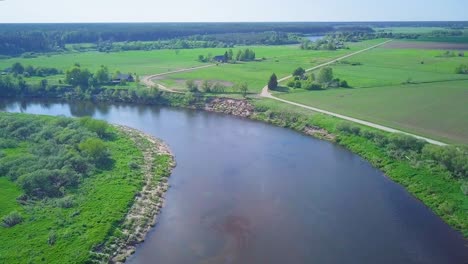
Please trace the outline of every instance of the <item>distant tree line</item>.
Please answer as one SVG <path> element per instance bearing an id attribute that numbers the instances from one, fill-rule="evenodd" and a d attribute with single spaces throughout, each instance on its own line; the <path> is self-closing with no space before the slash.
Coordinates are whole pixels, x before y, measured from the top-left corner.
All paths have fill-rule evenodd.
<path id="1" fill-rule="evenodd" d="M 34 76 L 44 77 L 54 75 L 60 74 L 64 73 L 60 70 L 55 68 L 47 67 L 36 67 L 29 65 L 24 67 L 21 63 L 17 62 L 10 67 L 6 69 L 4 69 L 3 73 L 11 73 L 15 75 L 21 74 L 25 76 L 25 77 Z"/>

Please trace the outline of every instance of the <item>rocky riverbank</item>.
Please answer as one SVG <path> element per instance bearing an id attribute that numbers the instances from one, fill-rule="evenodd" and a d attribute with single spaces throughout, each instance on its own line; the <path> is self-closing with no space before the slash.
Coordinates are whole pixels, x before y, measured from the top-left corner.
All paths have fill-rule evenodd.
<path id="1" fill-rule="evenodd" d="M 140 165 L 144 178 L 143 186 L 140 192 L 136 195 L 135 199 L 119 229 L 120 236 L 111 236 L 106 243 L 99 248 L 95 250 L 94 254 L 99 256 L 103 263 L 124 263 L 127 258 L 135 252 L 136 246 L 144 241 L 146 235 L 152 227 L 154 227 L 158 220 L 158 215 L 161 209 L 164 205 L 164 194 L 169 189 L 168 178 L 173 167 L 175 167 L 175 161 L 169 148 L 161 141 L 149 135 L 135 129 L 125 126 L 115 126 L 121 131 L 129 137 L 143 153 L 143 164 Z"/>

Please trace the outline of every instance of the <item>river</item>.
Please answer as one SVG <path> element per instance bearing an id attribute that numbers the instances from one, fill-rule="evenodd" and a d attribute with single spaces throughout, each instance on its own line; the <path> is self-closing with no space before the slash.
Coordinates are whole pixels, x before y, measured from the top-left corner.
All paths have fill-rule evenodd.
<path id="1" fill-rule="evenodd" d="M 127 263 L 135 264 L 160 263 L 357 263 L 466 263 L 468 256 L 466 241 L 425 206 L 360 157 L 335 144 L 312 138 L 290 130 L 222 114 L 163 107 L 108 104 L 1 101 L 0 111 L 19 112 L 50 115 L 88 116 L 134 127 L 163 139 L 174 152 L 177 163 L 169 182 L 171 186 L 166 196 L 166 202 L 157 224 Z"/>

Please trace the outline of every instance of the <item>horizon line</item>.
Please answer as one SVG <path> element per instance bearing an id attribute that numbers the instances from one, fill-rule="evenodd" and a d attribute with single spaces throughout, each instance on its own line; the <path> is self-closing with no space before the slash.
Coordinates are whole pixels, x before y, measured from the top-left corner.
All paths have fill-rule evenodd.
<path id="1" fill-rule="evenodd" d="M 159 23 L 163 24 L 174 23 L 181 23 L 179 24 L 188 23 L 198 23 L 202 24 L 217 23 L 393 23 L 397 22 L 402 23 L 413 23 L 420 22 L 424 23 L 431 22 L 457 22 L 468 23 L 468 20 L 371 20 L 351 21 L 329 20 L 327 21 L 87 21 L 83 22 L 83 21 L 78 22 L 74 21 L 56 22 L 0 22 L 0 24 L 155 24 Z"/>

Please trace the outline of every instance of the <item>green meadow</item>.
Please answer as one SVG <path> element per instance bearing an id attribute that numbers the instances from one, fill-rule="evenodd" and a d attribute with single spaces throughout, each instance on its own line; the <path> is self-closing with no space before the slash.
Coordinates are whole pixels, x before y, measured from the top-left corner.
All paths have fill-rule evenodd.
<path id="1" fill-rule="evenodd" d="M 166 86 L 182 90 L 186 90 L 184 83 L 185 80 L 199 80 L 222 81 L 232 84 L 243 82 L 248 84 L 250 92 L 259 93 L 266 84 L 271 74 L 274 73 L 280 78 L 291 74 L 294 69 L 298 67 L 309 68 L 358 50 L 383 42 L 382 38 L 357 43 L 350 43 L 348 49 L 332 51 L 324 50 L 302 50 L 295 46 L 258 46 L 248 47 L 255 51 L 258 59 L 264 58 L 265 60 L 250 62 L 240 62 L 236 64 L 223 64 L 216 67 L 211 67 L 190 72 L 186 72 L 168 75 L 164 79 L 156 81 Z"/>
<path id="2" fill-rule="evenodd" d="M 343 62 L 332 65 L 334 76 L 347 81 L 352 88 L 331 89 L 320 91 L 307 91 L 303 89 L 289 89 L 289 92 L 276 94 L 281 98 L 343 114 L 414 133 L 445 141 L 449 143 L 468 143 L 468 99 L 468 75 L 454 74 L 456 66 L 468 63 L 468 57 L 442 57 L 444 50 L 391 49 L 382 47 L 352 57 Z"/>

